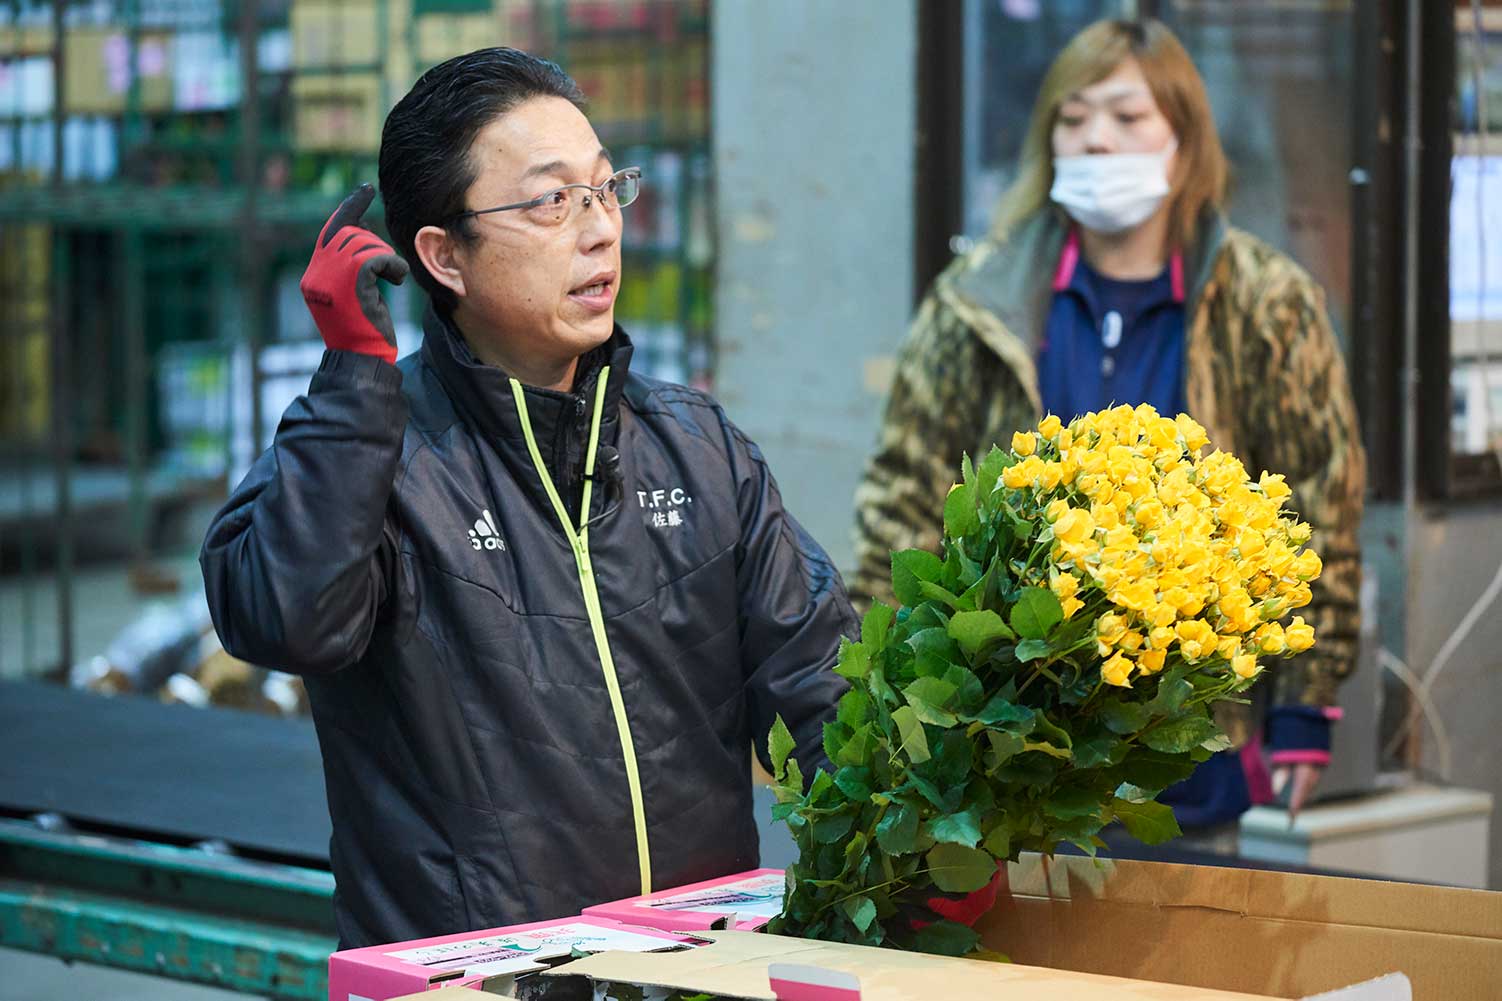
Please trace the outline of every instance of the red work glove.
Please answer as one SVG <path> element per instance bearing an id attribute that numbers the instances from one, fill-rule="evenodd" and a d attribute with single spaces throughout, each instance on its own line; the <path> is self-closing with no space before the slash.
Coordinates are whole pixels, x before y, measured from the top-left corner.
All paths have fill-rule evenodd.
<path id="1" fill-rule="evenodd" d="M 924 901 L 925 905 L 939 917 L 970 927 L 995 905 L 1000 888 L 1007 876 L 1006 862 L 1001 862 L 989 883 L 984 887 L 966 894 L 950 893 L 932 897 Z M 923 926 L 914 921 L 915 928 Z"/>
<path id="2" fill-rule="evenodd" d="M 1000 862 L 994 875 L 987 885 L 975 891 L 965 893 L 937 891 L 934 896 L 924 899 L 921 906 L 914 905 L 898 906 L 909 926 L 916 932 L 940 919 L 957 922 L 970 927 L 995 905 L 999 895 L 1007 880 L 1007 866 L 1005 862 Z"/>
<path id="3" fill-rule="evenodd" d="M 369 183 L 360 185 L 333 213 L 321 232 L 299 287 L 325 343 L 330 349 L 351 351 L 383 358 L 390 364 L 396 360 L 396 338 L 390 314 L 379 292 L 378 277 L 400 285 L 410 271 L 407 264 L 389 245 L 358 224 L 374 197 L 374 189 Z"/>

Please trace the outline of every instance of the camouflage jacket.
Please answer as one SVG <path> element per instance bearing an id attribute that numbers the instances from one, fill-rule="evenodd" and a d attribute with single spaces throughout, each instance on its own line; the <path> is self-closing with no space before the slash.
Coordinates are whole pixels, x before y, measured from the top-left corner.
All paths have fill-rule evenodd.
<path id="1" fill-rule="evenodd" d="M 1186 397 L 1190 413 L 1207 428 L 1213 445 L 1238 455 L 1253 474 L 1263 469 L 1284 473 L 1294 492 L 1289 505 L 1314 527 L 1312 544 L 1325 563 L 1306 617 L 1316 628 L 1317 646 L 1297 659 L 1280 663 L 1258 703 L 1331 705 L 1339 682 L 1354 666 L 1357 641 L 1359 573 L 1358 528 L 1362 514 L 1365 462 L 1345 363 L 1324 307 L 1323 291 L 1301 267 L 1254 236 L 1207 219 L 1193 253 L 1185 252 Z M 1035 360 L 1051 299 L 1053 270 L 1067 232 L 1057 213 L 1042 213 L 1003 240 L 988 238 L 944 270 L 921 304 L 899 357 L 878 443 L 856 494 L 856 575 L 852 592 L 862 607 L 873 598 L 890 601 L 890 552 L 910 548 L 939 549 L 944 497 L 958 475 L 962 452 L 983 456 L 994 443 L 1008 443 L 1013 431 L 1033 426 L 1042 416 Z M 1219 718 L 1239 747 L 1250 736 L 1256 716 L 1232 705 Z"/>

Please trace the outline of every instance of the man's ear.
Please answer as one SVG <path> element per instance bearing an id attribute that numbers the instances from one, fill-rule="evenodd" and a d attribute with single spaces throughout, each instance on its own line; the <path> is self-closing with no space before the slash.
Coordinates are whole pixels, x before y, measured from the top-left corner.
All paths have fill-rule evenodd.
<path id="1" fill-rule="evenodd" d="M 414 241 L 416 253 L 429 274 L 440 284 L 452 291 L 459 298 L 465 297 L 465 287 L 456 242 L 444 228 L 429 225 L 419 230 Z"/>

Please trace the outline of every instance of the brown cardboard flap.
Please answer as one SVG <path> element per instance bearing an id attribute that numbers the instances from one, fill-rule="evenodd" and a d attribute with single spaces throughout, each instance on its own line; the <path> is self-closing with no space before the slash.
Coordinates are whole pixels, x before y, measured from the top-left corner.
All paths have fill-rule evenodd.
<path id="1" fill-rule="evenodd" d="M 909 1001 L 920 998 L 1015 998 L 1033 1001 L 1213 1001 L 1265 1001 L 1266 995 L 1227 992 L 1018 965 L 949 958 L 745 932 L 718 931 L 703 933 L 713 944 L 679 952 L 658 954 L 605 952 L 553 968 L 541 976 L 584 975 L 597 982 L 625 982 L 750 999 L 772 999 L 766 967 L 773 962 L 789 962 L 851 973 L 859 979 L 862 1001 Z"/>
<path id="2" fill-rule="evenodd" d="M 984 944 L 1022 963 L 1226 990 L 1257 991 L 1280 997 L 1303 997 L 1401 970 L 1411 979 L 1417 1001 L 1502 997 L 1502 894 L 1485 891 L 1282 873 L 1118 860 L 1099 862 L 1085 858 L 1028 856 L 1008 869 L 1013 898 L 1004 900 L 977 925 Z"/>

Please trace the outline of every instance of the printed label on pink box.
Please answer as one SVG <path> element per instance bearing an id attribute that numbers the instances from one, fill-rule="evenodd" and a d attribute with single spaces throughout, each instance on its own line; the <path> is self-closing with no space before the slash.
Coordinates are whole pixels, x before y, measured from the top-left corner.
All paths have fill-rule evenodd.
<path id="1" fill-rule="evenodd" d="M 576 949 L 583 952 L 622 951 L 649 952 L 694 944 L 692 939 L 639 926 L 629 927 L 607 919 L 579 917 L 337 952 L 330 958 L 330 1001 L 379 1001 L 444 985 L 460 984 L 478 987 L 480 982 L 491 977 L 528 973 L 546 968 L 550 961 L 566 958 Z"/>
<path id="2" fill-rule="evenodd" d="M 781 912 L 785 883 L 784 871 L 777 869 L 759 869 L 712 880 L 585 908 L 585 914 L 668 931 L 688 931 L 706 929 L 729 919 L 736 930 L 756 930 Z"/>

